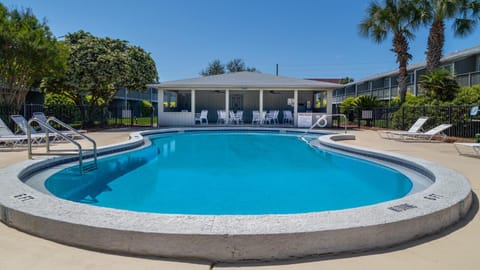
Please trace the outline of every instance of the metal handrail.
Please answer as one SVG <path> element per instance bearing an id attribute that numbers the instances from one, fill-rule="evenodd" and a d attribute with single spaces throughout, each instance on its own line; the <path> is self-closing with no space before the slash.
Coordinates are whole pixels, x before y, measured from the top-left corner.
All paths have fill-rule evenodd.
<path id="1" fill-rule="evenodd" d="M 48 122 L 45 122 L 37 118 L 33 117 L 27 123 L 27 132 L 28 154 L 28 158 L 31 159 L 33 155 L 51 155 L 51 152 L 54 152 L 54 151 L 50 149 L 49 131 L 56 135 L 54 136 L 59 136 L 77 146 L 78 150 L 79 165 L 80 173 L 83 174 L 83 153 L 82 146 L 72 138 L 64 134 L 60 131 L 51 126 Z M 45 129 L 45 133 L 46 147 L 47 153 L 33 153 L 32 148 L 32 133 L 30 128 L 32 123 L 36 123 Z M 72 128 L 66 124 L 55 118 L 58 121 L 48 118 L 53 121 L 59 124 L 82 137 L 88 140 L 93 143 L 93 148 L 94 164 L 96 165 L 97 161 L 97 157 L 96 144 L 94 140 Z M 56 153 L 58 155 L 62 155 L 62 153 Z M 63 153 L 64 156 L 67 153 Z"/>
<path id="2" fill-rule="evenodd" d="M 47 123 L 35 118 L 33 118 L 28 121 L 27 131 L 28 153 L 28 158 L 31 159 L 34 154 L 32 150 L 31 130 L 30 129 L 31 124 L 35 122 L 36 123 L 41 126 L 46 130 L 45 134 L 47 145 L 47 153 L 35 153 L 35 155 L 50 155 L 49 146 L 49 131 L 53 131 L 52 132 L 57 134 L 64 139 L 72 143 L 77 146 L 79 153 L 79 163 L 80 171 L 82 171 L 83 167 L 83 159 L 82 148 L 80 144 L 69 137 L 63 134 L 59 131 L 57 130 Z"/>
<path id="3" fill-rule="evenodd" d="M 55 117 L 52 116 L 47 119 L 47 123 L 48 125 L 50 121 L 54 122 L 71 131 L 77 135 L 91 142 L 93 146 L 93 156 L 95 164 L 97 163 L 97 148 L 96 143 L 93 139 L 86 135 L 80 132 L 67 124 L 60 120 Z"/>
<path id="4" fill-rule="evenodd" d="M 323 114 L 327 116 L 327 117 L 336 116 L 343 116 L 344 120 L 345 132 L 346 135 L 347 133 L 347 118 L 345 114 Z M 321 116 L 309 129 L 310 130 L 312 129 L 319 124 L 319 123 L 322 118 Z M 326 118 L 325 121 L 327 121 Z"/>

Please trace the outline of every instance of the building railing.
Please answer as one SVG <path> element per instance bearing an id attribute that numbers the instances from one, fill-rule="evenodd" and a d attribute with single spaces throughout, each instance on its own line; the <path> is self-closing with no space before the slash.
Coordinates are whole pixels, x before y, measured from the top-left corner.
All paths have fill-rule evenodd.
<path id="1" fill-rule="evenodd" d="M 367 95 L 375 96 L 379 99 L 390 99 L 396 97 L 398 94 L 398 85 L 392 85 L 390 94 L 390 87 L 383 87 L 371 89 L 362 89 L 357 92 L 357 96 Z M 480 83 L 480 71 L 475 71 L 456 75 L 455 78 L 459 86 L 472 86 Z M 333 103 L 336 104 L 341 103 L 345 98 L 350 97 L 355 97 L 355 94 L 345 94 L 345 91 L 340 91 L 338 96 L 333 96 Z M 414 94 L 414 84 L 410 83 L 409 82 L 407 91 Z M 417 83 L 417 95 L 423 94 L 424 92 Z"/>
<path id="2" fill-rule="evenodd" d="M 475 71 L 477 72 L 472 72 L 460 74 L 456 75 L 456 79 L 458 84 L 461 86 L 471 86 L 476 84 L 480 84 L 480 71 Z"/>
<path id="3" fill-rule="evenodd" d="M 114 96 L 114 99 L 123 99 L 127 98 L 127 100 L 145 100 L 152 101 L 156 102 L 158 99 L 158 93 L 153 91 L 150 89 L 144 92 L 127 90 L 127 94 L 126 92 L 125 94 L 126 90 L 124 89 L 119 90 Z"/>

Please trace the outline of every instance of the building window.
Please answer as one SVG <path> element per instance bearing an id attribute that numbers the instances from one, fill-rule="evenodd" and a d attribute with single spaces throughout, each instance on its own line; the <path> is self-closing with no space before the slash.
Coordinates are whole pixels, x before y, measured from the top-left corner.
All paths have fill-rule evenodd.
<path id="1" fill-rule="evenodd" d="M 480 55 L 477 55 L 476 64 L 476 71 L 480 71 Z"/>
<path id="2" fill-rule="evenodd" d="M 388 88 L 390 85 L 390 78 L 384 78 L 384 88 Z"/>
<path id="3" fill-rule="evenodd" d="M 327 106 L 327 91 L 321 91 L 317 92 L 314 92 L 314 112 L 326 112 Z"/>
<path id="4" fill-rule="evenodd" d="M 164 112 L 191 112 L 191 91 L 171 91 L 165 90 L 164 93 L 164 98 L 163 102 Z"/>

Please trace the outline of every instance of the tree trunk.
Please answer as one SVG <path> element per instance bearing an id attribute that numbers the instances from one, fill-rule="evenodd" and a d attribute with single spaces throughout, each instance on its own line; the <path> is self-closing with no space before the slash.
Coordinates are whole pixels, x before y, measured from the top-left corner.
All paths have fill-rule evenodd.
<path id="1" fill-rule="evenodd" d="M 399 75 L 397 80 L 399 89 L 400 103 L 401 104 L 403 104 L 405 102 L 407 89 L 407 81 L 408 75 L 406 67 L 406 65 L 404 66 L 400 65 L 399 68 Z"/>
<path id="2" fill-rule="evenodd" d="M 399 90 L 400 102 L 402 105 L 405 100 L 407 89 L 407 79 L 408 75 L 407 70 L 407 66 L 408 62 L 413 56 L 408 53 L 409 47 L 407 38 L 401 33 L 394 33 L 393 46 L 392 51 L 396 53 L 397 57 L 397 62 L 399 65 L 399 75 L 397 80 L 398 82 Z"/>
<path id="3" fill-rule="evenodd" d="M 444 32 L 445 26 L 443 20 L 435 20 L 432 24 L 430 30 L 428 39 L 427 52 L 426 51 L 427 58 L 427 67 L 426 65 L 428 71 L 432 71 L 440 67 L 440 60 L 442 56 L 442 52 L 444 45 Z"/>

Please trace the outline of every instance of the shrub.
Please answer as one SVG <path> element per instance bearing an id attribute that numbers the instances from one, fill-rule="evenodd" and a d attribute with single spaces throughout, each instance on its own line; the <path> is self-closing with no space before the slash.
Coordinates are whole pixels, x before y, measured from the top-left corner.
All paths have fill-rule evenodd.
<path id="1" fill-rule="evenodd" d="M 340 112 L 343 113 L 347 112 L 348 111 L 353 109 L 354 107 L 354 105 L 353 104 L 356 98 L 354 97 L 347 97 L 347 98 L 343 100 L 339 107 L 340 107 Z"/>
<path id="2" fill-rule="evenodd" d="M 146 100 L 142 100 L 141 103 L 141 113 L 142 117 L 149 117 L 153 114 L 154 110 L 153 106 L 150 102 Z"/>
<path id="3" fill-rule="evenodd" d="M 378 107 L 380 107 L 381 103 L 375 96 L 359 96 L 354 100 L 353 105 L 355 109 L 372 109 Z"/>
<path id="4" fill-rule="evenodd" d="M 354 110 L 354 106 L 353 104 L 356 98 L 354 97 L 347 97 L 347 98 L 343 100 L 343 101 L 340 105 L 340 113 L 345 114 L 347 117 L 349 121 L 354 121 L 355 115 Z"/>
<path id="5" fill-rule="evenodd" d="M 471 87 L 461 87 L 454 100 L 453 101 L 454 104 L 459 105 L 468 105 L 479 104 L 480 102 L 480 85 L 475 85 Z"/>
<path id="6" fill-rule="evenodd" d="M 44 101 L 45 109 L 44 113 L 48 116 L 54 116 L 59 119 L 67 123 L 68 124 L 72 124 L 77 121 L 80 121 L 81 117 L 80 111 L 78 107 L 76 106 L 74 101 L 64 95 L 59 94 L 47 93 Z"/>
<path id="7" fill-rule="evenodd" d="M 94 105 L 101 106 L 105 104 L 105 103 L 104 99 L 100 98 L 96 100 L 96 104 Z M 92 99 L 92 95 L 89 95 L 85 96 L 85 98 L 86 104 L 90 104 Z"/>
<path id="8" fill-rule="evenodd" d="M 64 95 L 52 93 L 46 93 L 45 96 L 44 104 L 48 106 L 49 105 L 75 105 L 75 102 L 66 96 Z"/>
<path id="9" fill-rule="evenodd" d="M 400 109 L 393 113 L 392 120 L 392 127 L 398 129 L 404 129 L 412 125 L 418 118 L 418 117 L 423 115 L 426 111 L 426 106 L 431 105 L 432 99 L 424 95 L 419 96 L 415 96 L 411 94 L 406 96 L 406 100 L 402 105 Z"/>

